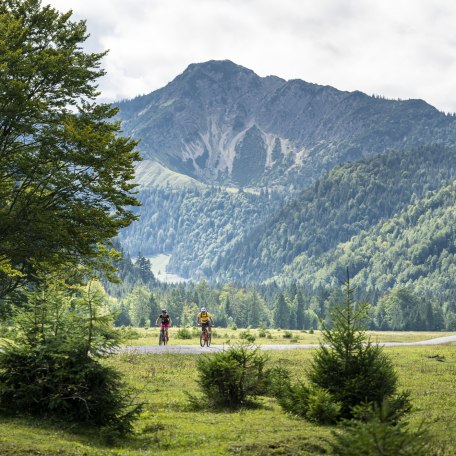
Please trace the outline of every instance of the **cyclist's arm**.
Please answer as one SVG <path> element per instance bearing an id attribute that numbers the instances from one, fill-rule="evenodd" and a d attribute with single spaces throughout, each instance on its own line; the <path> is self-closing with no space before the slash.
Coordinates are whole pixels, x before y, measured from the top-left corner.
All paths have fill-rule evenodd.
<path id="1" fill-rule="evenodd" d="M 159 316 L 156 320 L 155 325 L 158 325 L 158 322 L 160 317 Z"/>

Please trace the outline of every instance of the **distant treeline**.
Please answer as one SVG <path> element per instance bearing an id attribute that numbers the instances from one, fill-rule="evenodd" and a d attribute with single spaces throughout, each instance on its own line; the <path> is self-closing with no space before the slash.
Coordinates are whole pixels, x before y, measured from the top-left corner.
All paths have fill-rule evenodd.
<path id="1" fill-rule="evenodd" d="M 158 283 L 150 271 L 150 262 L 142 256 L 134 264 L 127 258 L 121 262 L 120 270 L 122 285 L 104 284 L 110 296 L 108 300 L 110 309 L 117 313 L 116 326 L 153 326 L 161 308 L 167 308 L 176 326 L 193 326 L 196 322 L 196 315 L 201 307 L 205 307 L 214 315 L 217 326 L 226 327 L 234 325 L 239 328 L 254 327 L 269 327 L 304 330 L 318 329 L 322 321 L 330 325 L 330 315 L 332 307 L 343 301 L 342 284 L 331 287 L 320 287 L 311 290 L 295 283 L 279 286 L 275 281 L 265 285 L 243 286 L 232 283 L 222 285 L 210 284 L 204 280 L 175 285 Z M 369 329 L 394 330 L 456 330 L 456 304 L 443 306 L 438 302 L 421 298 L 410 287 L 398 287 L 391 290 L 372 301 Z M 366 297 L 359 288 L 357 298 L 361 300 Z"/>

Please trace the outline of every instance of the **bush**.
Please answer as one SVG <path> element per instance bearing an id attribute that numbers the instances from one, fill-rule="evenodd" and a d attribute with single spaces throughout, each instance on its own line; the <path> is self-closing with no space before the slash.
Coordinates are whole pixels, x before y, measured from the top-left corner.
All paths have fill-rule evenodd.
<path id="1" fill-rule="evenodd" d="M 318 387 L 308 387 L 301 383 L 294 385 L 288 382 L 288 385 L 285 384 L 280 391 L 280 395 L 277 396 L 279 403 L 284 410 L 313 422 L 321 424 L 331 424 L 336 422 L 340 416 L 341 404 L 335 400 L 333 396 L 328 392 Z"/>
<path id="2" fill-rule="evenodd" d="M 294 385 L 289 382 L 282 386 L 280 393 L 277 397 L 278 402 L 285 411 L 297 416 L 305 418 L 309 407 L 309 401 L 310 389 L 302 383 L 294 384 Z"/>
<path id="3" fill-rule="evenodd" d="M 77 350 L 48 343 L 37 345 L 33 348 L 19 345 L 7 344 L 0 355 L 0 387 L 0 407 L 3 413 L 11 411 L 45 417 L 50 416 L 68 421 L 90 424 L 100 427 L 108 427 L 112 430 L 116 429 L 121 435 L 132 431 L 132 422 L 140 410 L 140 406 L 131 404 L 131 400 L 119 373 L 87 355 L 83 350 Z"/>
<path id="4" fill-rule="evenodd" d="M 99 358 L 108 354 L 118 343 L 118 331 L 113 329 L 111 315 L 102 313 L 103 298 L 92 284 L 88 289 L 71 296 L 65 292 L 53 289 L 46 289 L 39 292 L 27 294 L 28 301 L 21 310 L 17 310 L 13 318 L 17 331 L 14 342 L 4 344 L 0 353 L 0 408 L 3 413 L 13 412 L 42 417 L 53 417 L 68 421 L 88 424 L 103 428 L 105 437 L 114 438 L 132 431 L 132 423 L 142 409 L 141 404 L 134 404 L 131 398 L 131 392 L 126 389 L 119 373 L 113 369 L 100 363 Z"/>
<path id="5" fill-rule="evenodd" d="M 285 393 L 290 386 L 290 374 L 289 370 L 283 367 L 273 367 L 267 371 L 266 390 L 265 395 L 272 397 L 280 398 L 284 397 Z"/>
<path id="6" fill-rule="evenodd" d="M 264 329 L 260 329 L 258 333 L 258 337 L 263 338 L 265 338 L 267 334 L 265 330 Z"/>
<path id="7" fill-rule="evenodd" d="M 332 453 L 341 456 L 363 455 L 370 456 L 429 456 L 430 452 L 430 437 L 427 431 L 421 427 L 416 431 L 412 431 L 408 428 L 406 423 L 392 424 L 390 418 L 390 412 L 383 405 L 379 408 L 370 406 L 368 416 L 366 420 L 366 407 L 354 408 L 354 419 L 343 421 L 339 430 L 333 433 Z"/>
<path id="8" fill-rule="evenodd" d="M 176 336 L 176 338 L 179 339 L 192 339 L 192 332 L 187 328 L 181 328 L 177 331 Z"/>
<path id="9" fill-rule="evenodd" d="M 310 421 L 321 424 L 333 424 L 339 419 L 341 410 L 341 403 L 336 401 L 332 395 L 327 391 L 318 387 L 314 387 L 310 391 L 308 398 L 308 408 L 305 417 Z"/>
<path id="10" fill-rule="evenodd" d="M 293 336 L 292 332 L 287 330 L 285 331 L 284 332 L 282 336 L 284 338 L 291 339 Z"/>
<path id="11" fill-rule="evenodd" d="M 249 332 L 251 331 L 248 330 L 246 331 L 241 331 L 239 334 L 239 338 L 245 340 L 250 343 L 254 343 L 256 339 L 254 335 Z"/>
<path id="12" fill-rule="evenodd" d="M 219 352 L 211 356 L 205 356 L 198 359 L 197 366 L 199 377 L 198 383 L 205 396 L 201 399 L 206 401 L 208 405 L 234 408 L 247 405 L 257 396 L 267 392 L 268 380 L 268 373 L 264 368 L 267 361 L 267 356 L 260 352 L 259 348 L 248 345 L 237 345 L 225 351 Z"/>

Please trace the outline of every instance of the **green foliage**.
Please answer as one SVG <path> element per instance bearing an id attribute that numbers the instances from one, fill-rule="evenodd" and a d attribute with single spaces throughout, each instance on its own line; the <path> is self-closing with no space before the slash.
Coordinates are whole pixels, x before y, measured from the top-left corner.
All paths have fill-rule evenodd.
<path id="1" fill-rule="evenodd" d="M 321 424 L 333 424 L 339 419 L 341 412 L 342 404 L 336 401 L 332 395 L 327 390 L 317 387 L 310 388 L 310 393 L 308 397 L 308 402 L 305 417 L 310 421 Z"/>
<path id="2" fill-rule="evenodd" d="M 110 105 L 95 103 L 98 92 L 97 79 L 105 74 L 99 67 L 105 53 L 85 53 L 82 46 L 88 36 L 85 21 L 71 22 L 71 13 L 62 14 L 49 6 L 42 7 L 39 0 L 20 1 L 8 0 L 0 3 L 0 91 L 2 99 L 0 112 L 0 297 L 10 293 L 22 283 L 33 280 L 42 273 L 47 275 L 72 270 L 72 282 L 90 271 L 103 269 L 109 276 L 113 271 L 111 259 L 114 254 L 104 245 L 136 218 L 127 207 L 138 204 L 131 192 L 134 186 L 131 181 L 134 176 L 134 162 L 141 157 L 134 150 L 136 142 L 118 136 L 120 124 L 109 120 L 117 113 Z"/>
<path id="3" fill-rule="evenodd" d="M 345 302 L 333 308 L 331 317 L 332 326 L 329 330 L 325 325 L 322 330 L 322 344 L 314 356 L 308 374 L 311 384 L 319 387 L 329 392 L 337 402 L 341 403 L 341 416 L 346 418 L 351 417 L 353 407 L 364 402 L 372 402 L 380 405 L 384 399 L 394 394 L 397 387 L 398 378 L 391 361 L 379 345 L 374 345 L 366 336 L 364 330 L 368 316 L 368 306 L 361 304 L 355 305 L 352 297 L 353 291 L 347 278 L 345 286 Z"/>
<path id="4" fill-rule="evenodd" d="M 179 329 L 176 334 L 176 337 L 179 339 L 192 339 L 193 336 L 191 331 L 187 328 L 183 327 L 185 328 L 179 328 Z"/>
<path id="5" fill-rule="evenodd" d="M 239 334 L 239 338 L 244 340 L 251 344 L 255 342 L 256 338 L 249 330 L 245 330 L 247 331 L 241 331 Z"/>
<path id="6" fill-rule="evenodd" d="M 359 407 L 354 410 L 354 419 L 343 421 L 341 427 L 333 433 L 332 451 L 335 455 L 344 456 L 360 455 L 373 456 L 430 456 L 431 437 L 423 425 L 416 430 L 411 430 L 405 422 L 397 423 L 391 423 L 391 414 L 387 400 L 379 407 Z"/>
<path id="7" fill-rule="evenodd" d="M 293 333 L 290 331 L 284 331 L 284 333 L 282 335 L 283 338 L 290 339 L 293 337 Z"/>
<path id="8" fill-rule="evenodd" d="M 266 392 L 268 376 L 265 367 L 268 357 L 257 348 L 247 345 L 239 345 L 230 348 L 226 351 L 216 353 L 211 357 L 205 356 L 198 359 L 197 368 L 199 375 L 198 385 L 204 394 L 202 400 L 206 400 L 209 405 L 217 407 L 224 407 L 235 408 L 248 405 L 255 397 Z"/>
<path id="9" fill-rule="evenodd" d="M 169 268 L 184 277 L 210 277 L 217 264 L 216 255 L 221 254 L 237 242 L 254 226 L 262 222 L 277 206 L 277 202 L 247 192 L 233 193 L 221 188 L 187 189 L 165 188 L 147 188 L 140 191 L 138 198 L 142 205 L 140 210 L 134 211 L 141 214 L 140 220 L 120 232 L 120 239 L 125 249 L 130 252 L 140 251 L 147 256 L 159 253 L 172 253 Z"/>
<path id="10" fill-rule="evenodd" d="M 378 254 L 375 260 L 379 267 L 374 276 L 384 291 L 393 284 L 397 273 L 404 274 L 403 282 L 416 279 L 426 273 L 432 273 L 440 257 L 454 254 L 452 246 L 454 241 L 454 213 L 451 209 L 454 201 L 445 189 L 446 211 L 438 208 L 427 200 L 432 192 L 442 189 L 447 185 L 452 185 L 454 194 L 454 172 L 456 165 L 454 149 L 450 147 L 427 146 L 418 149 L 387 152 L 378 156 L 334 168 L 311 188 L 306 189 L 292 202 L 259 228 L 254 230 L 224 255 L 219 264 L 218 276 L 235 280 L 256 281 L 280 274 L 280 280 L 300 279 L 315 288 L 316 282 L 329 284 L 343 278 L 345 264 L 349 264 L 355 276 L 360 270 L 376 267 L 371 260 L 372 256 L 366 249 Z M 410 237 L 400 234 L 403 227 L 413 228 L 415 241 L 410 244 Z M 359 236 L 359 248 L 354 253 L 351 243 L 353 236 Z M 397 262 L 404 254 L 397 249 L 409 251 L 411 264 L 405 260 Z M 444 290 L 451 289 L 447 284 L 439 284 Z M 361 283 L 369 279 L 369 274 L 365 273 Z M 393 225 L 388 228 L 388 219 L 394 220 Z M 426 212 L 435 216 L 430 221 Z M 442 217 L 453 223 L 441 222 Z M 283 271 L 285 265 L 291 266 Z M 364 233 L 372 229 L 373 233 Z"/>
<path id="11" fill-rule="evenodd" d="M 88 288 L 72 295 L 50 288 L 29 294 L 23 308 L 16 310 L 12 320 L 19 330 L 14 340 L 3 345 L 0 354 L 0 410 L 4 413 L 13 412 L 44 417 L 55 417 L 66 421 L 91 424 L 104 429 L 104 434 L 113 438 L 131 432 L 133 422 L 141 410 L 141 405 L 134 403 L 119 374 L 113 369 L 100 363 L 98 359 L 106 354 L 119 343 L 118 333 L 113 330 L 111 316 L 103 310 L 102 296 L 92 283 Z"/>

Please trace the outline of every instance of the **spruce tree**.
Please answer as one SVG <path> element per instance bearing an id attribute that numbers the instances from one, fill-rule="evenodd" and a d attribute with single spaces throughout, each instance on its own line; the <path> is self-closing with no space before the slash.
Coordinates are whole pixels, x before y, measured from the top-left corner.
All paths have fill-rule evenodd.
<path id="1" fill-rule="evenodd" d="M 396 391 L 398 379 L 391 361 L 380 346 L 372 343 L 366 335 L 365 330 L 369 313 L 369 304 L 355 303 L 353 299 L 353 292 L 347 272 L 347 278 L 344 292 L 345 302 L 333 307 L 331 315 L 331 329 L 323 324 L 322 333 L 323 338 L 319 349 L 314 355 L 309 372 L 309 379 L 312 385 L 328 391 L 336 401 L 342 403 L 341 416 L 347 418 L 351 418 L 353 407 L 363 403 L 373 403 L 379 406 L 385 398 L 391 397 Z"/>

